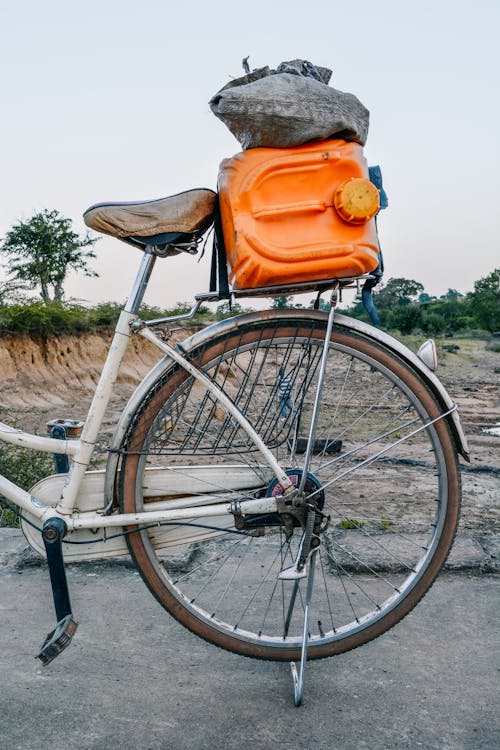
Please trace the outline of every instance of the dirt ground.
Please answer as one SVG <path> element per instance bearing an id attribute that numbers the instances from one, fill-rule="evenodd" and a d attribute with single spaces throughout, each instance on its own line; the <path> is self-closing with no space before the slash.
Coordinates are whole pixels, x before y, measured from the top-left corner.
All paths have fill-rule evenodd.
<path id="1" fill-rule="evenodd" d="M 460 418 L 470 448 L 471 462 L 468 466 L 462 459 L 462 529 L 477 534 L 499 532 L 500 476 L 500 437 L 483 431 L 500 424 L 500 353 L 493 351 L 489 342 L 477 339 L 448 339 L 439 346 L 440 363 L 437 373 L 442 382 L 458 405 Z M 443 346 L 459 346 L 458 350 L 451 352 L 444 350 Z M 497 468 L 495 473 L 488 468 Z"/>
<path id="2" fill-rule="evenodd" d="M 5 337 L 0 339 L 0 420 L 44 434 L 46 421 L 57 418 L 83 419 L 100 372 L 110 337 L 87 335 L 53 338 L 43 344 L 26 337 Z M 479 537 L 499 532 L 498 507 L 500 496 L 500 437 L 483 431 L 500 424 L 500 353 L 495 352 L 487 339 L 453 338 L 438 342 L 440 364 L 437 373 L 453 398 L 458 404 L 461 421 L 470 447 L 471 463 L 467 465 L 462 459 L 463 505 L 461 529 Z M 135 339 L 128 354 L 104 424 L 103 445 L 110 434 L 116 417 L 136 385 L 157 360 L 157 354 L 151 344 Z M 193 331 L 186 329 L 176 335 L 181 339 Z"/>

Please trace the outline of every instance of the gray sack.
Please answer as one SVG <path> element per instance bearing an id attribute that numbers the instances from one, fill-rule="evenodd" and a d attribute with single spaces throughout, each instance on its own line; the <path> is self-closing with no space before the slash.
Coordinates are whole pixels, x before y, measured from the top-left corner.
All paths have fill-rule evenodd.
<path id="1" fill-rule="evenodd" d="M 237 139 L 244 150 L 259 147 L 293 147 L 312 141 L 339 138 L 365 144 L 368 132 L 369 112 L 354 95 L 337 90 L 327 85 L 331 74 L 328 69 L 315 66 L 306 61 L 296 60 L 281 64 L 276 70 L 262 68 L 230 82 L 211 99 L 210 104 L 213 113 L 222 120 Z"/>

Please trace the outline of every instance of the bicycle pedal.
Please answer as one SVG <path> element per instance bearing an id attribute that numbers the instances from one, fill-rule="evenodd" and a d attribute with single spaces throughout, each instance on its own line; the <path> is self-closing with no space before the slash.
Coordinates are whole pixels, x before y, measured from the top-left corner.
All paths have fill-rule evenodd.
<path id="1" fill-rule="evenodd" d="M 54 630 L 49 633 L 35 657 L 40 659 L 45 667 L 54 659 L 69 645 L 78 626 L 78 622 L 75 622 L 71 613 L 58 622 Z"/>
<path id="2" fill-rule="evenodd" d="M 298 570 L 297 565 L 295 564 L 291 566 L 280 571 L 278 575 L 278 579 L 283 580 L 292 580 L 292 581 L 301 579 L 307 577 L 307 565 L 303 566 L 302 570 Z"/>

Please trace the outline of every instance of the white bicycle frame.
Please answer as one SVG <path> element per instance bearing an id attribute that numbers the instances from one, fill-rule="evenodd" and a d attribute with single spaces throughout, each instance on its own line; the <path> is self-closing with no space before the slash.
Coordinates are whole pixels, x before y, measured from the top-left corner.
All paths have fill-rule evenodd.
<path id="1" fill-rule="evenodd" d="M 58 504 L 54 507 L 25 491 L 0 474 L 0 494 L 42 522 L 55 517 L 63 519 L 69 531 L 80 529 L 115 527 L 145 523 L 175 522 L 186 517 L 186 508 L 164 509 L 130 514 L 116 513 L 108 515 L 103 511 L 75 512 L 75 503 L 97 441 L 97 437 L 125 354 L 133 332 L 137 333 L 152 343 L 163 353 L 179 364 L 210 391 L 248 435 L 262 455 L 264 461 L 285 489 L 293 488 L 291 481 L 268 448 L 244 416 L 216 384 L 188 361 L 174 348 L 157 337 L 140 319 L 137 313 L 156 259 L 153 253 L 145 253 L 130 295 L 117 323 L 114 336 L 79 440 L 62 440 L 30 434 L 0 422 L 0 439 L 11 444 L 40 451 L 62 454 L 72 457 L 72 463 Z M 279 499 L 269 497 L 239 502 L 236 506 L 230 502 L 217 502 L 196 507 L 191 497 L 189 505 L 189 515 L 191 519 L 235 513 L 250 514 L 276 512 Z M 203 503 L 207 503 L 207 496 L 203 495 Z"/>

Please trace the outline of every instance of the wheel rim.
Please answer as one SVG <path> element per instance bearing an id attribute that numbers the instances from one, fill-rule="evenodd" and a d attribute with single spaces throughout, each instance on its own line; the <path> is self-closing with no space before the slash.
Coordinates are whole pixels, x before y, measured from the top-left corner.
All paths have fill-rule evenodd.
<path id="1" fill-rule="evenodd" d="M 336 332 L 333 337 L 318 429 L 318 439 L 323 441 L 314 455 L 311 470 L 322 483 L 330 526 L 322 535 L 311 618 L 310 653 L 311 659 L 351 648 L 383 632 L 411 609 L 432 582 L 447 554 L 456 524 L 457 488 L 448 433 L 442 420 L 422 430 L 422 424 L 439 416 L 436 405 L 420 382 L 399 362 L 366 342 Z M 301 637 L 303 597 L 300 587 L 288 632 L 284 629 L 290 598 L 290 583 L 278 580 L 279 570 L 292 564 L 301 535 L 297 529 L 289 542 L 279 527 L 271 527 L 264 537 L 236 536 L 231 517 L 217 518 L 207 525 L 228 529 L 226 533 L 189 526 L 146 530 L 130 536 L 130 548 L 150 588 L 164 606 L 192 630 L 226 648 L 251 655 L 282 659 L 296 656 Z M 134 422 L 128 438 L 122 473 L 124 510 L 153 508 L 155 502 L 172 502 L 172 496 L 147 493 L 148 479 L 161 466 L 169 478 L 183 476 L 196 495 L 222 493 L 241 499 L 264 493 L 272 477 L 244 434 L 204 390 L 176 368 L 166 373 Z M 261 326 L 206 347 L 196 358 L 238 404 L 287 469 L 300 468 L 299 440 L 307 431 L 324 328 Z M 336 441 L 342 441 L 340 453 L 332 450 Z M 199 469 L 210 462 L 210 470 Z"/>

